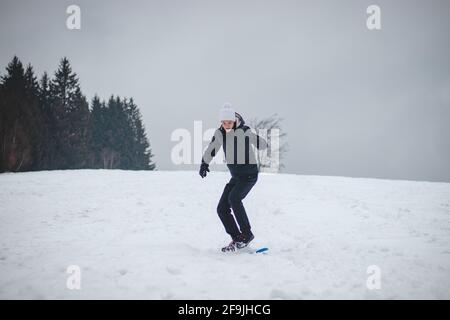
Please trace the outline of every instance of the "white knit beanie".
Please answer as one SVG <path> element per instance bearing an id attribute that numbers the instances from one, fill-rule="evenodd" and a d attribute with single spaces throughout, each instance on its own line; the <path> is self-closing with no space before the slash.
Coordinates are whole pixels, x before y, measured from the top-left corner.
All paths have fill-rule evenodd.
<path id="1" fill-rule="evenodd" d="M 226 103 L 225 103 L 221 109 L 219 115 L 220 121 L 229 120 L 236 121 L 235 111 L 234 110 L 231 105 L 232 104 Z"/>

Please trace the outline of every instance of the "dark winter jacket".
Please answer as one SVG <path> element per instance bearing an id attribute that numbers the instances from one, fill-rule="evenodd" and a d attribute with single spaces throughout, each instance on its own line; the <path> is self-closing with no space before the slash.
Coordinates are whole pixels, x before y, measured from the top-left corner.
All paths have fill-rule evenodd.
<path id="1" fill-rule="evenodd" d="M 244 120 L 241 115 L 236 112 L 236 121 L 232 131 L 227 134 L 221 125 L 215 132 L 202 158 L 202 162 L 209 164 L 220 148 L 223 147 L 227 166 L 232 176 L 251 174 L 255 174 L 259 172 L 259 167 L 256 161 L 255 153 L 251 145 L 254 145 L 258 150 L 267 149 L 267 141 L 256 134 L 246 125 Z M 232 149 L 231 152 L 226 149 Z"/>

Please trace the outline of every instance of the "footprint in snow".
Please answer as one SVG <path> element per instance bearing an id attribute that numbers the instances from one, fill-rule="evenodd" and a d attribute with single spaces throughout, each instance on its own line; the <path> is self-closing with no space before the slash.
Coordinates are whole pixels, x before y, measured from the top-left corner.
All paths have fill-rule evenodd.
<path id="1" fill-rule="evenodd" d="M 278 209 L 275 210 L 271 213 L 274 215 L 281 215 L 285 213 L 281 210 L 279 209 Z"/>
<path id="2" fill-rule="evenodd" d="M 118 271 L 121 276 L 123 276 L 127 274 L 129 272 L 125 269 L 121 269 Z"/>
<path id="3" fill-rule="evenodd" d="M 283 291 L 279 289 L 272 289 L 271 293 L 270 294 L 270 299 L 284 299 L 288 300 L 291 299 L 290 295 Z"/>
<path id="4" fill-rule="evenodd" d="M 178 275 L 182 273 L 180 269 L 170 267 L 166 267 L 166 270 L 172 275 Z"/>

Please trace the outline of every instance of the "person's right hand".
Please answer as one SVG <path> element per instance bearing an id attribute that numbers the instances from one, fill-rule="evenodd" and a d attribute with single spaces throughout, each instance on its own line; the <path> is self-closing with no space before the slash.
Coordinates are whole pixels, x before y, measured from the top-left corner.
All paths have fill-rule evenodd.
<path id="1" fill-rule="evenodd" d="M 199 173 L 202 178 L 206 177 L 208 171 L 209 172 L 210 172 L 209 168 L 209 164 L 208 164 L 204 162 L 201 163 L 203 164 L 201 164 Z"/>

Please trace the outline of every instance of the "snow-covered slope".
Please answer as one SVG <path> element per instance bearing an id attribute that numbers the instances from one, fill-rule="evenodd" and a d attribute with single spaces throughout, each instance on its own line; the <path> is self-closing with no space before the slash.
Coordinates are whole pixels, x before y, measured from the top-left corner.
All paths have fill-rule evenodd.
<path id="1" fill-rule="evenodd" d="M 222 299 L 307 299 L 450 298 L 450 183 L 440 183 L 318 176 L 260 174 L 259 181 L 244 201 L 256 237 L 252 247 L 270 246 L 270 254 L 223 254 L 218 249 L 229 241 L 216 214 L 216 205 L 230 174 L 223 172 L 211 172 L 203 181 L 195 171 L 151 172 L 111 170 L 72 170 L 0 174 L 0 298 L 63 298 Z M 81 269 L 81 290 L 69 290 L 66 285 L 68 265 L 78 265 Z M 377 265 L 381 272 L 381 289 L 367 289 L 367 267 Z"/>

